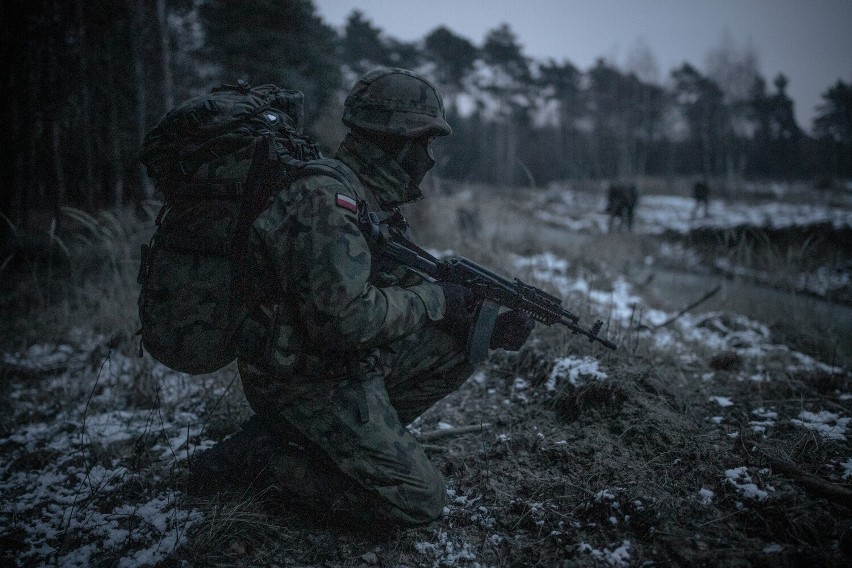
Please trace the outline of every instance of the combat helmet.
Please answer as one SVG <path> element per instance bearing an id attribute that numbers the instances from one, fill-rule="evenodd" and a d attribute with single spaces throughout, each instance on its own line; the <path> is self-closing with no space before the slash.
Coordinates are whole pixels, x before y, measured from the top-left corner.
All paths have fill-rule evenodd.
<path id="1" fill-rule="evenodd" d="M 446 121 L 442 99 L 437 89 L 429 80 L 414 72 L 399 68 L 380 68 L 364 74 L 355 84 L 344 102 L 343 123 L 349 127 L 409 138 L 418 138 L 424 136 L 447 136 L 453 131 Z"/>

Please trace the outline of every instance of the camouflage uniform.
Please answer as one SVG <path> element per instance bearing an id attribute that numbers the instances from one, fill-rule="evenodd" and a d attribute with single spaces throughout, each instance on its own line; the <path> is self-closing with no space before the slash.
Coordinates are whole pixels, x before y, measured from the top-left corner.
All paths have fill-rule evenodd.
<path id="1" fill-rule="evenodd" d="M 250 237 L 257 308 L 242 328 L 238 357 L 244 391 L 252 408 L 286 448 L 275 457 L 272 470 L 276 485 L 286 494 L 325 510 L 357 519 L 407 525 L 423 524 L 440 516 L 445 500 L 444 480 L 405 426 L 468 378 L 473 368 L 467 361 L 465 339 L 451 335 L 433 323 L 444 317 L 445 300 L 441 287 L 400 266 L 387 265 L 373 257 L 357 222 L 357 207 L 380 211 L 423 197 L 404 169 L 372 142 L 352 131 L 341 145 L 335 159 L 358 180 L 350 187 L 327 175 L 312 175 L 298 180 L 277 194 L 271 206 L 255 220 Z M 418 128 L 418 108 L 427 123 L 443 122 L 443 108 L 438 116 L 418 88 L 399 94 L 399 105 L 409 104 L 404 120 L 392 112 L 385 123 L 392 133 Z M 370 73 L 352 89 L 363 100 L 382 86 L 371 85 Z M 358 123 L 358 109 L 348 104 L 343 122 Z"/>

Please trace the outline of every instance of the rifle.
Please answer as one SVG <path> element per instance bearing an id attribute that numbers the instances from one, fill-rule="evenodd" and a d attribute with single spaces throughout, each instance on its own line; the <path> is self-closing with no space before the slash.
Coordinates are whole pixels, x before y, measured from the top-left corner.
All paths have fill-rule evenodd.
<path id="1" fill-rule="evenodd" d="M 402 232 L 408 225 L 397 210 L 387 219 L 380 221 L 376 213 L 367 211 L 364 207 L 359 209 L 359 223 L 374 253 L 414 269 L 438 281 L 452 282 L 469 288 L 478 297 L 484 300 L 480 307 L 471 334 L 471 360 L 475 362 L 483 360 L 487 354 L 491 333 L 500 307 L 525 311 L 536 320 L 546 325 L 560 324 L 566 327 L 573 333 L 587 337 L 590 343 L 598 342 L 611 350 L 617 349 L 615 344 L 598 335 L 604 322 L 598 319 L 589 330 L 579 325 L 579 317 L 563 307 L 560 299 L 518 279 L 510 280 L 464 257 L 458 256 L 438 259 L 405 237 Z M 381 225 L 388 227 L 385 231 Z"/>

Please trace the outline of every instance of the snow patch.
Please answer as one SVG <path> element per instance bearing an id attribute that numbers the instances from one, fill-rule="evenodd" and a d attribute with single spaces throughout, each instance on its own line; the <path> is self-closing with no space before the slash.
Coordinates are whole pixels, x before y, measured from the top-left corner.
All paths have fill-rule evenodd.
<path id="1" fill-rule="evenodd" d="M 473 562 L 477 559 L 473 546 L 469 543 L 461 540 L 458 536 L 452 537 L 445 531 L 440 531 L 436 542 L 428 542 L 422 541 L 414 544 L 415 549 L 422 555 L 429 557 L 433 560 L 432 566 L 435 568 L 456 566 L 461 562 Z M 476 562 L 473 566 L 480 566 Z"/>
<path id="2" fill-rule="evenodd" d="M 729 407 L 734 404 L 729 397 L 717 396 L 711 396 L 709 400 L 714 401 L 721 407 Z"/>
<path id="3" fill-rule="evenodd" d="M 590 380 L 595 381 L 605 380 L 608 378 L 607 374 L 599 369 L 599 364 L 596 359 L 589 357 L 575 358 L 577 357 L 565 357 L 567 358 L 557 359 L 551 372 L 548 380 L 545 385 L 546 390 L 550 392 L 555 391 L 557 387 L 557 382 L 566 380 L 573 386 L 579 386 Z"/>
<path id="4" fill-rule="evenodd" d="M 186 531 L 204 518 L 198 510 L 181 508 L 179 492 L 141 486 L 137 474 L 126 466 L 140 452 L 155 462 L 161 459 L 163 472 L 185 460 L 190 449 L 213 442 L 202 437 L 199 400 L 219 391 L 206 379 L 172 372 L 159 365 L 107 349 L 104 337 L 71 333 L 72 345 L 35 345 L 20 353 L 3 355 L 4 362 L 21 370 L 40 373 L 39 381 L 9 381 L 8 389 L 17 402 L 9 418 L 21 426 L 0 441 L 5 458 L 0 465 L 4 499 L 0 504 L 0 524 L 14 526 L 26 536 L 18 559 L 23 563 L 86 567 L 101 562 L 105 553 L 119 566 L 157 565 L 178 548 Z M 141 408 L 125 398 L 136 389 L 139 376 L 149 379 L 157 408 Z M 58 401 L 51 416 L 32 411 L 42 407 L 44 399 Z M 39 455 L 39 468 L 20 469 L 20 462 Z M 133 502 L 117 497 L 131 484 L 137 497 Z"/>
<path id="5" fill-rule="evenodd" d="M 768 492 L 760 488 L 753 481 L 747 470 L 747 466 L 743 466 L 733 469 L 729 469 L 725 471 L 725 481 L 734 487 L 741 496 L 759 501 L 767 498 Z"/>
<path id="6" fill-rule="evenodd" d="M 823 438 L 830 440 L 846 440 L 846 432 L 850 421 L 850 417 L 841 417 L 837 414 L 822 410 L 817 413 L 806 411 L 800 412 L 798 419 L 792 419 L 791 423 L 804 428 L 815 431 L 820 434 Z"/>
<path id="7" fill-rule="evenodd" d="M 841 464 L 844 470 L 844 471 L 841 477 L 844 480 L 852 478 L 852 458 L 848 458 L 847 461 Z"/>
<path id="8" fill-rule="evenodd" d="M 629 540 L 624 540 L 620 546 L 612 549 L 606 548 L 599 550 L 586 543 L 579 543 L 577 550 L 581 553 L 587 553 L 597 560 L 605 563 L 609 566 L 617 568 L 627 568 L 630 564 L 630 556 L 631 544 Z"/>

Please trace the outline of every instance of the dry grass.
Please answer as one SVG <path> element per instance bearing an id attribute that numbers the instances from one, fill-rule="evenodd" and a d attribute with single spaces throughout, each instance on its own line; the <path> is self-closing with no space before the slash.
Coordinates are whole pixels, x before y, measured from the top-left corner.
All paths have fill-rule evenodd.
<path id="1" fill-rule="evenodd" d="M 53 223 L 47 231 L 36 231 L 18 239 L 18 246 L 10 255 L 10 260 L 0 274 L 0 287 L 3 291 L 2 309 L 5 320 L 11 323 L 0 335 L 0 343 L 7 349 L 17 349 L 37 341 L 59 341 L 72 329 L 81 328 L 112 336 L 129 338 L 136 329 L 135 313 L 138 290 L 136 280 L 139 264 L 139 246 L 150 237 L 156 210 L 149 207 L 140 212 L 129 210 L 110 210 L 94 215 L 67 206 L 62 211 L 62 231 L 56 231 Z"/>

